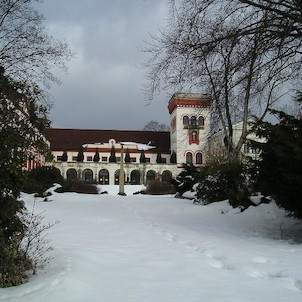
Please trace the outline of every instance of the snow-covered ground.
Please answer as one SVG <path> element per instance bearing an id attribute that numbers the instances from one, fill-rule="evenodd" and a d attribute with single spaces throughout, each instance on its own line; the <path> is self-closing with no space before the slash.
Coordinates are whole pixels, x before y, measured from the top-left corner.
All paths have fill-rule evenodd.
<path id="1" fill-rule="evenodd" d="M 195 205 L 191 201 L 173 198 L 172 196 L 153 196 L 131 195 L 138 187 L 126 185 L 126 197 L 116 195 L 118 188 L 109 186 L 102 189 L 108 191 L 109 195 L 88 195 L 72 193 L 55 194 L 50 198 L 53 202 L 36 202 L 35 211 L 40 212 L 45 210 L 44 215 L 47 222 L 61 221 L 49 231 L 49 237 L 55 249 L 52 253 L 54 258 L 47 268 L 36 276 L 31 277 L 28 283 L 12 288 L 0 289 L 0 301 L 11 302 L 95 302 L 99 301 L 108 302 L 204 302 L 218 301 L 243 302 L 248 301 L 255 302 L 302 301 L 302 223 L 284 215 L 274 204 L 252 207 L 242 213 L 229 207 L 226 201 L 205 206 Z M 33 195 L 24 195 L 23 198 L 30 209 L 33 205 Z"/>

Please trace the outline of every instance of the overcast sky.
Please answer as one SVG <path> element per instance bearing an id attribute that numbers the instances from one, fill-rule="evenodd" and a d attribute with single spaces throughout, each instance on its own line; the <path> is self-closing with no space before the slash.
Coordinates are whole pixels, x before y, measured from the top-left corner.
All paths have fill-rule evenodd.
<path id="1" fill-rule="evenodd" d="M 38 5 L 38 9 L 45 17 L 45 25 L 49 33 L 56 38 L 67 40 L 72 50 L 76 52 L 76 57 L 68 63 L 69 70 L 67 74 L 56 72 L 63 83 L 59 86 L 54 86 L 51 90 L 54 100 L 54 105 L 50 113 L 52 127 L 59 128 L 114 129 L 141 130 L 151 120 L 155 120 L 161 123 L 169 124 L 169 117 L 167 106 L 169 95 L 164 93 L 147 106 L 143 91 L 146 70 L 140 68 L 147 56 L 139 50 L 144 46 L 144 41 L 149 40 L 149 33 L 155 33 L 165 24 L 167 16 L 167 8 L 166 1 L 162 0 L 45 0 Z"/>

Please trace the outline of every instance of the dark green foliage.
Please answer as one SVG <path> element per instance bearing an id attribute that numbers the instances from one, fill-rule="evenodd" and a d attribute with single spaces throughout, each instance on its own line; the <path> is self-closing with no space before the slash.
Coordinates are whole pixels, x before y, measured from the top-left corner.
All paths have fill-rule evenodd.
<path id="1" fill-rule="evenodd" d="M 29 260 L 24 257 L 24 252 L 18 248 L 25 231 L 24 227 L 19 217 L 16 213 L 21 213 L 22 208 L 22 204 L 16 200 L 13 196 L 2 196 L 0 200 L 0 287 L 6 287 L 21 284 L 26 270 L 31 268 L 26 266 Z"/>
<path id="2" fill-rule="evenodd" d="M 199 185 L 197 191 L 197 198 L 201 200 L 205 203 L 209 203 L 229 199 L 229 203 L 234 207 L 241 207 L 243 210 L 252 204 L 249 198 L 252 192 L 253 185 L 251 179 L 247 166 L 237 161 L 232 162 L 226 162 L 224 163 L 214 162 L 202 168 L 199 175 Z"/>
<path id="3" fill-rule="evenodd" d="M 25 177 L 23 170 L 23 166 L 27 159 L 34 159 L 36 152 L 43 153 L 48 149 L 42 136 L 37 135 L 36 129 L 43 129 L 50 124 L 46 116 L 46 109 L 42 105 L 38 105 L 39 99 L 39 92 L 37 88 L 33 93 L 26 85 L 16 82 L 5 76 L 3 68 L 0 68 L 0 178 L 0 287 L 6 287 L 21 284 L 26 276 L 26 271 L 34 268 L 32 263 L 29 257 L 21 247 L 21 242 L 26 231 L 26 227 L 20 218 L 23 210 L 23 205 L 19 198 L 21 189 L 24 183 Z M 27 111 L 28 115 L 20 114 Z M 37 140 L 33 140 L 34 136 Z"/>
<path id="4" fill-rule="evenodd" d="M 116 162 L 117 161 L 116 156 L 115 148 L 112 144 L 111 151 L 111 153 L 109 158 L 109 162 Z"/>
<path id="5" fill-rule="evenodd" d="M 146 163 L 146 158 L 144 150 L 142 150 L 140 156 L 140 163 Z"/>
<path id="6" fill-rule="evenodd" d="M 77 157 L 77 162 L 83 162 L 84 161 L 84 157 L 83 148 L 82 145 L 79 149 L 79 151 Z"/>
<path id="7" fill-rule="evenodd" d="M 99 150 L 97 147 L 95 154 L 93 158 L 93 162 L 99 162 L 100 160 Z"/>
<path id="8" fill-rule="evenodd" d="M 157 154 L 156 163 L 160 164 L 161 163 L 163 162 L 160 150 Z"/>
<path id="9" fill-rule="evenodd" d="M 148 184 L 147 188 L 144 193 L 146 194 L 155 195 L 160 195 L 175 194 L 175 189 L 172 184 L 160 181 L 161 180 L 157 179 L 152 181 Z"/>
<path id="10" fill-rule="evenodd" d="M 275 200 L 278 205 L 286 210 L 292 212 L 297 218 L 302 218 L 302 204 L 301 200 L 302 192 L 302 120 L 298 119 L 279 111 L 272 111 L 279 119 L 279 123 L 275 125 L 265 122 L 261 123 L 257 131 L 258 136 L 266 139 L 266 143 L 253 142 L 253 146 L 261 151 L 261 159 L 256 164 L 258 173 L 257 184 L 259 191 L 266 195 L 271 195 Z"/>
<path id="11" fill-rule="evenodd" d="M 61 161 L 63 162 L 67 162 L 68 158 L 68 155 L 66 151 L 64 151 L 62 155 Z"/>
<path id="12" fill-rule="evenodd" d="M 59 169 L 49 166 L 44 166 L 32 170 L 26 173 L 26 181 L 22 190 L 27 193 L 37 193 L 41 195 L 42 196 L 45 191 L 49 188 L 55 183 L 57 183 L 62 184 L 64 181 Z"/>
<path id="13" fill-rule="evenodd" d="M 170 163 L 174 164 L 177 163 L 177 159 L 176 152 L 173 150 L 171 154 L 170 161 Z"/>
<path id="14" fill-rule="evenodd" d="M 125 154 L 125 160 L 124 158 L 125 163 L 130 163 L 130 155 L 129 150 L 127 147 Z"/>
<path id="15" fill-rule="evenodd" d="M 176 191 L 180 196 L 185 192 L 190 191 L 193 187 L 194 184 L 196 184 L 199 172 L 198 172 L 197 168 L 193 165 L 189 165 L 185 164 L 184 166 L 183 164 L 183 171 L 175 178 L 177 179 L 172 179 L 171 182 L 173 185 Z"/>

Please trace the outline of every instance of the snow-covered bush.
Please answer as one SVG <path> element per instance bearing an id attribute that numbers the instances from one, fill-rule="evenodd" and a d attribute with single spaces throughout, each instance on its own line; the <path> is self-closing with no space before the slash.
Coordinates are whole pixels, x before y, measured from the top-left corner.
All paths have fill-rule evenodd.
<path id="1" fill-rule="evenodd" d="M 74 181 L 66 180 L 62 185 L 62 186 L 54 190 L 58 193 L 71 192 L 81 193 L 92 194 L 100 194 L 98 186 L 95 184 L 87 183 L 80 181 Z"/>
<path id="2" fill-rule="evenodd" d="M 198 176 L 199 172 L 195 166 L 193 165 L 183 165 L 183 170 L 176 178 L 171 181 L 176 191 L 178 196 L 182 196 L 185 192 L 190 191 L 191 191 L 193 187 L 198 181 Z"/>
<path id="3" fill-rule="evenodd" d="M 197 198 L 205 203 L 210 203 L 227 199 L 229 199 L 230 204 L 234 207 L 241 207 L 244 209 L 252 204 L 249 198 L 253 190 L 253 184 L 249 172 L 248 166 L 242 163 L 235 161 L 237 162 L 224 162 L 226 163 L 213 162 L 202 168 L 198 175 L 199 179 L 198 178 L 199 185 L 197 189 Z"/>
<path id="4" fill-rule="evenodd" d="M 37 193 L 41 196 L 43 196 L 43 193 L 55 183 L 62 184 L 64 183 L 64 179 L 61 175 L 60 170 L 54 167 L 44 166 L 43 167 L 39 167 L 30 171 L 26 173 L 26 180 L 24 185 L 22 189 L 23 192 L 28 193 Z"/>
<path id="5" fill-rule="evenodd" d="M 50 258 L 48 253 L 52 248 L 47 238 L 47 230 L 55 224 L 43 224 L 44 217 L 40 214 L 36 214 L 33 212 L 29 212 L 27 209 L 23 208 L 18 211 L 13 223 L 19 224 L 14 228 L 19 228 L 20 232 L 13 232 L 13 226 L 6 230 L 5 234 L 1 238 L 9 237 L 5 243 L 2 239 L 0 245 L 1 254 L 0 259 L 0 287 L 8 287 L 22 284 L 28 278 L 30 274 L 36 274 L 38 268 L 42 268 L 49 262 Z"/>
<path id="6" fill-rule="evenodd" d="M 175 194 L 175 190 L 172 184 L 170 183 L 164 182 L 158 179 L 156 179 L 148 183 L 146 190 L 144 192 L 145 194 L 156 195 L 162 195 L 171 194 Z"/>

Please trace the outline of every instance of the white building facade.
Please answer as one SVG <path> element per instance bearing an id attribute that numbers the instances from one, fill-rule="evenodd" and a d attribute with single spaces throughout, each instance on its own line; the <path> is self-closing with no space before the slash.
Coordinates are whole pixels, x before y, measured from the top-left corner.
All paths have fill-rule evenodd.
<path id="1" fill-rule="evenodd" d="M 69 129 L 47 129 L 46 136 L 50 142 L 51 153 L 53 157 L 53 161 L 47 164 L 57 167 L 65 179 L 79 179 L 84 181 L 105 184 L 119 184 L 119 175 L 121 159 L 122 145 L 124 154 L 123 159 L 126 184 L 145 184 L 157 178 L 168 182 L 172 177 L 176 177 L 181 171 L 184 163 L 193 164 L 197 166 L 203 165 L 207 156 L 207 142 L 210 131 L 210 113 L 211 101 L 209 97 L 199 94 L 187 94 L 181 93 L 172 95 L 168 105 L 171 129 L 169 132 L 111 130 Z M 114 149 L 116 159 L 113 163 L 111 156 Z M 83 157 L 80 161 L 78 157 L 81 148 Z M 100 159 L 95 158 L 97 152 Z M 176 155 L 172 161 L 174 151 Z"/>
<path id="2" fill-rule="evenodd" d="M 210 120 L 211 100 L 208 96 L 199 94 L 189 94 L 179 93 L 173 95 L 169 103 L 168 107 L 171 119 L 171 150 L 176 153 L 178 163 L 185 163 L 197 165 L 202 165 L 206 160 L 208 145 L 208 140 L 210 133 Z"/>

